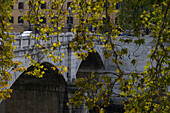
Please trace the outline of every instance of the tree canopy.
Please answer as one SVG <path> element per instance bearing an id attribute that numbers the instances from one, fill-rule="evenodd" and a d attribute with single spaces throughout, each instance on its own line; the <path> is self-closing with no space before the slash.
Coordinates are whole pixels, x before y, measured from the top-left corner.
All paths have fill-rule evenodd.
<path id="1" fill-rule="evenodd" d="M 95 46 L 94 40 L 100 40 L 96 37 L 96 33 L 101 35 L 100 39 L 103 43 L 103 47 L 105 47 L 104 55 L 107 58 L 113 57 L 112 61 L 117 67 L 116 73 L 106 74 L 108 73 L 97 75 L 93 73 L 85 78 L 79 78 L 75 83 L 78 89 L 69 101 L 76 106 L 85 103 L 89 110 L 95 107 L 101 108 L 100 103 L 104 106 L 102 109 L 106 108 L 110 104 L 109 101 L 114 93 L 113 88 L 117 82 L 120 84 L 119 90 L 122 92 L 118 95 L 125 98 L 124 105 L 125 112 L 164 112 L 164 113 L 168 112 L 170 104 L 169 98 L 170 94 L 168 88 L 170 84 L 169 69 L 169 58 L 170 46 L 168 46 L 170 42 L 169 37 L 169 19 L 170 17 L 169 12 L 170 0 L 75 0 L 70 6 L 72 9 L 73 16 L 79 20 L 79 24 L 74 26 L 71 31 L 75 34 L 75 36 L 69 45 L 76 54 L 77 57 L 84 60 L 90 52 L 95 52 L 94 46 Z M 54 55 L 55 47 L 60 47 L 62 43 L 53 43 L 53 46 L 49 49 L 38 43 L 39 40 L 43 40 L 47 41 L 48 39 L 45 34 L 47 32 L 51 35 L 61 34 L 64 26 L 64 18 L 66 19 L 69 14 L 68 11 L 63 9 L 63 6 L 66 0 L 54 0 L 52 5 L 55 10 L 49 9 L 41 9 L 41 4 L 43 4 L 45 0 L 30 0 L 26 2 L 30 8 L 27 13 L 23 18 L 26 21 L 35 25 L 33 30 L 39 30 L 39 35 L 32 35 L 32 38 L 37 39 L 36 48 L 43 48 L 42 51 L 43 52 L 56 63 L 62 61 L 64 58 L 64 53 L 62 53 L 62 57 Z M 9 96 L 11 90 L 7 88 L 11 75 L 8 70 L 14 66 L 19 68 L 14 71 L 23 71 L 25 67 L 17 66 L 21 64 L 12 60 L 14 57 L 12 44 L 14 40 L 13 36 L 9 34 L 11 28 L 7 27 L 10 25 L 9 21 L 12 9 L 9 6 L 17 2 L 14 0 L 1 0 L 0 9 L 0 54 L 1 52 L 0 61 L 0 98 L 3 99 Z M 119 29 L 125 30 L 132 30 L 135 37 L 138 37 L 138 40 L 133 40 L 129 38 L 120 38 L 118 41 L 125 43 L 133 43 L 137 45 L 141 45 L 145 43 L 145 38 L 139 38 L 144 29 L 150 29 L 150 35 L 155 46 L 150 51 L 148 58 L 149 59 L 144 67 L 144 71 L 139 73 L 137 68 L 135 72 L 125 73 L 120 66 L 125 64 L 120 59 L 123 55 L 127 56 L 128 50 L 127 48 L 122 48 L 119 52 L 116 48 L 115 43 L 119 34 L 121 33 Z M 29 54 L 25 56 L 31 60 L 30 66 L 31 65 L 35 66 L 34 71 L 29 73 L 38 77 L 42 77 L 44 73 L 43 68 L 40 63 L 35 61 Z M 45 27 L 40 24 L 43 20 L 39 17 L 48 17 L 48 23 Z M 59 68 L 61 69 L 60 73 L 65 72 L 67 69 L 63 66 L 55 65 L 53 69 Z M 115 19 L 110 15 L 116 14 L 118 21 L 118 25 L 115 25 Z M 134 66 L 137 61 L 138 60 L 130 58 L 129 59 Z M 115 9 L 117 3 L 121 3 L 121 7 L 119 10 Z M 90 26 L 96 29 L 93 33 L 89 28 L 89 26 Z M 111 78 L 115 75 L 115 79 Z M 93 34 L 90 36 L 87 34 Z M 47 14 L 46 16 L 43 12 Z"/>
<path id="2" fill-rule="evenodd" d="M 10 97 L 10 93 L 13 91 L 7 87 L 9 87 L 8 82 L 9 81 L 11 80 L 11 76 L 12 76 L 10 72 L 13 67 L 15 66 L 17 71 L 23 71 L 25 67 L 21 66 L 21 62 L 15 61 L 13 61 L 14 56 L 13 51 L 16 48 L 12 45 L 15 40 L 14 41 L 14 36 L 9 34 L 11 29 L 13 28 L 9 27 L 10 23 L 11 15 L 11 11 L 12 11 L 10 6 L 14 4 L 14 1 L 8 0 L 1 0 L 0 3 L 0 99 L 4 99 Z"/>

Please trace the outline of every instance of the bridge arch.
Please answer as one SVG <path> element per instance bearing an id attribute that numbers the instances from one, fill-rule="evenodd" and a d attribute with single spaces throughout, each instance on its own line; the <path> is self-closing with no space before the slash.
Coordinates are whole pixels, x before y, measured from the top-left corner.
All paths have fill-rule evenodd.
<path id="1" fill-rule="evenodd" d="M 58 86 L 67 84 L 64 77 L 62 76 L 64 75 L 58 74 L 59 69 L 58 71 L 58 69 L 54 70 L 50 67 L 53 67 L 54 65 L 48 62 L 42 62 L 41 65 L 42 65 L 48 70 L 45 70 L 45 73 L 43 77 L 42 78 L 38 78 L 31 75 L 26 75 L 26 72 L 31 71 L 33 70 L 33 66 L 31 66 L 27 69 L 28 70 L 24 72 L 19 76 L 21 76 L 20 78 L 25 75 L 25 77 L 27 77 L 31 79 L 35 79 L 40 82 L 44 82 L 42 83 L 45 84 L 49 85 L 47 84 L 54 85 Z M 50 83 L 46 83 L 48 82 L 50 81 Z M 19 79 L 18 77 L 17 81 Z"/>
<path id="2" fill-rule="evenodd" d="M 0 107 L 0 111 L 3 113 L 12 113 L 10 112 L 17 113 L 26 113 L 24 112 L 33 113 L 37 113 L 41 112 L 46 113 L 52 112 L 51 113 L 55 112 L 56 113 L 62 113 L 63 111 L 67 113 L 68 113 L 68 108 L 66 105 L 66 104 L 68 101 L 67 87 L 67 83 L 64 78 L 63 75 L 59 74 L 58 73 L 58 69 L 54 70 L 50 67 L 54 66 L 50 63 L 48 62 L 44 62 L 40 64 L 44 66 L 44 68 L 47 68 L 43 77 L 41 78 L 37 78 L 34 76 L 26 74 L 26 72 L 32 71 L 34 67 L 32 66 L 31 66 L 26 70 L 28 71 L 23 72 L 13 84 L 11 87 L 13 89 L 13 93 L 11 94 L 11 98 L 5 100 L 0 104 L 3 106 L 4 106 L 2 111 L 1 108 Z"/>
<path id="3" fill-rule="evenodd" d="M 89 53 L 88 57 L 84 60 L 81 60 L 81 62 L 79 64 L 76 75 L 76 78 L 79 78 L 84 77 L 91 73 L 92 71 L 97 72 L 99 72 L 105 69 L 104 62 L 101 57 L 99 53 L 100 52 L 92 52 L 94 53 Z"/>

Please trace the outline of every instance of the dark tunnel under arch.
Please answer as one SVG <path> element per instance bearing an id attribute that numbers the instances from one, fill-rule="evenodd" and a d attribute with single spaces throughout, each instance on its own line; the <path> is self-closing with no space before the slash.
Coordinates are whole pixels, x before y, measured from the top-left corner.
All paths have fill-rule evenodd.
<path id="1" fill-rule="evenodd" d="M 84 60 L 83 59 L 79 67 L 77 72 L 76 77 L 77 78 L 85 77 L 93 71 L 95 72 L 99 72 L 100 70 L 104 70 L 104 65 L 102 60 L 100 56 L 97 52 L 92 52 L 94 53 L 89 53 L 88 57 Z"/>
<path id="2" fill-rule="evenodd" d="M 30 71 L 35 67 L 31 66 L 26 70 L 28 71 L 23 72 L 19 77 L 14 83 L 11 88 L 13 89 L 13 93 L 11 93 L 11 98 L 2 101 L 0 105 L 0 112 L 3 113 L 42 113 L 40 112 L 47 113 L 67 113 L 69 112 L 68 108 L 65 104 L 69 101 L 68 100 L 67 83 L 66 82 L 63 76 L 63 75 L 58 74 L 58 70 L 56 69 L 55 71 L 51 68 L 53 65 L 47 62 L 44 62 L 40 65 L 43 65 L 45 69 L 46 67 L 47 69 L 43 77 L 41 78 L 35 78 L 37 77 L 31 75 L 27 75 L 26 72 Z"/>
<path id="3" fill-rule="evenodd" d="M 63 75 L 59 74 L 58 73 L 58 69 L 54 70 L 51 67 L 55 66 L 53 65 L 52 64 L 47 62 L 44 62 L 40 64 L 44 66 L 44 68 L 47 68 L 47 70 L 45 70 L 45 73 L 42 78 L 34 77 L 36 76 L 25 74 L 28 73 L 26 72 L 33 71 L 34 67 L 35 66 L 31 66 L 26 70 L 28 71 L 24 71 L 14 83 L 12 86 L 12 89 L 15 88 L 16 85 L 32 85 L 30 86 L 34 85 L 32 86 L 37 85 L 41 85 L 46 86 L 44 85 L 59 86 L 65 86 L 67 84 L 65 80 Z"/>

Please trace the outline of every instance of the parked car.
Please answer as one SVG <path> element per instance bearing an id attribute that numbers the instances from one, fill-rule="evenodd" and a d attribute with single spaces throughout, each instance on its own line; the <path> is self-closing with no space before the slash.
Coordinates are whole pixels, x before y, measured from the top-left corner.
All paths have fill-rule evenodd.
<path id="1" fill-rule="evenodd" d="M 25 31 L 20 35 L 23 37 L 29 37 L 32 33 L 34 31 Z"/>

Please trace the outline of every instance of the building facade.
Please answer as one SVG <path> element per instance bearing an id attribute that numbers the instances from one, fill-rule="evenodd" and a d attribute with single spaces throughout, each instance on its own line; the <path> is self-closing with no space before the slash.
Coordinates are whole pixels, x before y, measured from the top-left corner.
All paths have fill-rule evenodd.
<path id="1" fill-rule="evenodd" d="M 27 22 L 20 18 L 22 17 L 26 14 L 29 9 L 29 7 L 27 3 L 25 2 L 28 0 L 18 0 L 18 2 L 12 6 L 11 5 L 12 11 L 12 17 L 10 21 L 11 23 L 11 27 L 13 27 L 13 30 L 12 28 L 11 32 L 15 32 L 18 33 L 22 32 L 26 30 L 31 30 L 33 29 L 33 25 Z M 68 27 L 69 25 L 67 24 L 71 23 L 72 25 L 72 27 L 80 22 L 79 21 L 79 20 L 74 17 L 72 13 L 70 13 L 72 14 L 68 16 L 67 19 L 65 19 L 63 20 L 65 28 L 64 26 L 63 31 L 64 32 L 70 31 L 68 29 Z M 55 10 L 52 6 L 53 0 L 44 0 L 45 2 L 46 3 L 41 5 L 41 9 L 51 9 Z M 68 10 L 69 5 L 73 2 L 75 1 L 73 0 L 65 0 L 63 10 Z M 48 20 L 48 16 L 47 18 L 43 18 L 42 16 L 43 21 L 40 23 L 43 24 L 45 26 L 50 23 L 46 20 Z M 115 13 L 111 15 L 110 16 L 114 22 L 115 24 L 116 20 L 115 17 Z M 119 3 L 116 7 L 116 9 L 119 9 Z M 68 18 L 69 20 L 71 22 L 68 22 Z"/>

